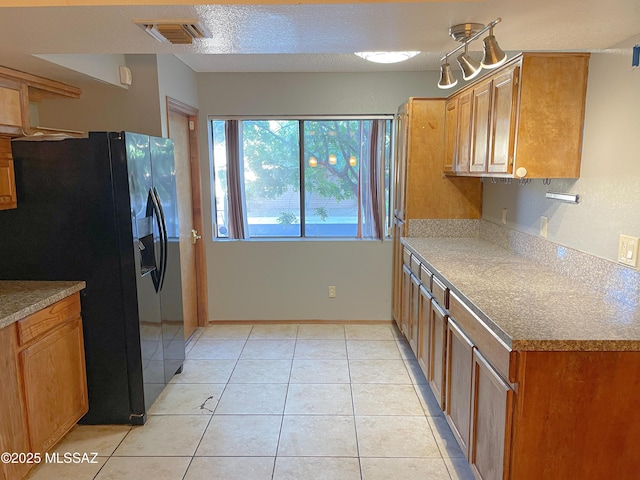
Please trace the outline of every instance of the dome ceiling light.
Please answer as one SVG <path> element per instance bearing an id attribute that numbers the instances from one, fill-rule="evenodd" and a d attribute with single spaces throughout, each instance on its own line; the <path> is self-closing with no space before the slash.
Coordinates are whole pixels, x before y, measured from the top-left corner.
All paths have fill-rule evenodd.
<path id="1" fill-rule="evenodd" d="M 385 64 L 403 62 L 415 56 L 421 52 L 419 51 L 398 51 L 394 52 L 374 51 L 369 52 L 353 52 L 358 56 L 368 61 L 376 63 L 383 63 Z"/>

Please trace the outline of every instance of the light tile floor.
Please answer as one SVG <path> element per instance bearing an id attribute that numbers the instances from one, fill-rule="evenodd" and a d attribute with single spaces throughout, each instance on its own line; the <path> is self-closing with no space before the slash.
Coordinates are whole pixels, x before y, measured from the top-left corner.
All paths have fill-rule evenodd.
<path id="1" fill-rule="evenodd" d="M 217 325 L 199 330 L 189 343 L 183 373 L 175 377 L 149 411 L 147 424 L 141 427 L 117 426 L 76 426 L 55 448 L 56 452 L 98 453 L 97 463 L 43 464 L 32 472 L 30 479 L 163 480 L 391 480 L 467 480 L 473 477 L 406 341 L 394 326 L 378 325 L 269 324 L 265 325 Z"/>

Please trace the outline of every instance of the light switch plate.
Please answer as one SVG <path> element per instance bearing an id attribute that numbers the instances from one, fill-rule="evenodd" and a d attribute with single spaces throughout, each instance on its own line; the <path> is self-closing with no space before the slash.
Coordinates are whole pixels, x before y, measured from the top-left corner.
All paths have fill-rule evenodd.
<path id="1" fill-rule="evenodd" d="M 618 258 L 619 262 L 632 267 L 637 267 L 638 263 L 638 238 L 626 235 L 620 235 L 619 241 Z"/>

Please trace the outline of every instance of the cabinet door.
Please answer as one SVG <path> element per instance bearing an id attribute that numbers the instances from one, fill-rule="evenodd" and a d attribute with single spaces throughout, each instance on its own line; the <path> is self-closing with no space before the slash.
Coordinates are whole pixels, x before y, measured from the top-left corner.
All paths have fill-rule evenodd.
<path id="1" fill-rule="evenodd" d="M 417 356 L 419 364 L 426 378 L 429 378 L 430 356 L 431 334 L 430 322 L 431 314 L 431 302 L 432 298 L 428 289 L 423 285 L 421 285 L 419 291 L 420 303 L 419 316 L 418 318 L 419 332 L 418 351 Z"/>
<path id="2" fill-rule="evenodd" d="M 458 118 L 458 126 L 456 144 L 456 171 L 460 173 L 468 173 L 470 169 L 471 153 L 472 125 L 472 105 L 473 91 L 470 90 L 460 95 L 458 106 L 459 113 Z"/>
<path id="3" fill-rule="evenodd" d="M 446 367 L 446 361 L 445 357 L 446 351 L 446 330 L 447 326 L 445 313 L 436 301 L 432 301 L 431 316 L 431 343 L 430 350 L 431 354 L 430 363 L 430 367 L 429 384 L 441 409 L 445 409 L 445 391 Z"/>
<path id="4" fill-rule="evenodd" d="M 469 462 L 476 477 L 483 480 L 503 480 L 509 478 L 508 470 L 513 402 L 513 391 L 509 386 L 496 372 L 481 354 L 476 349 L 473 354 L 472 400 L 472 417 Z"/>
<path id="5" fill-rule="evenodd" d="M 401 322 L 401 330 L 404 336 L 408 339 L 409 337 L 409 320 L 411 309 L 411 291 L 412 287 L 411 280 L 411 273 L 410 269 L 407 265 L 403 265 L 402 270 L 402 293 Z"/>
<path id="6" fill-rule="evenodd" d="M 419 325 L 420 305 L 420 280 L 412 272 L 411 277 L 411 300 L 408 334 L 409 343 L 413 352 L 417 357 L 418 349 Z"/>
<path id="7" fill-rule="evenodd" d="M 445 152 L 443 170 L 446 173 L 452 173 L 456 171 L 456 166 L 457 162 L 456 155 L 456 144 L 458 125 L 458 97 L 454 96 L 446 101 L 445 108 Z"/>
<path id="8" fill-rule="evenodd" d="M 392 308 L 393 316 L 399 329 L 401 329 L 402 278 L 403 256 L 403 247 L 400 240 L 404 232 L 404 222 L 394 217 L 393 234 L 393 274 L 392 297 Z"/>
<path id="9" fill-rule="evenodd" d="M 472 146 L 470 166 L 469 170 L 472 172 L 486 172 L 489 152 L 491 101 L 491 82 L 486 82 L 473 89 L 472 130 Z"/>
<path id="10" fill-rule="evenodd" d="M 15 136 L 23 135 L 29 128 L 28 111 L 28 96 L 27 85 L 23 83 L 0 77 L 0 134 Z"/>
<path id="11" fill-rule="evenodd" d="M 519 70 L 517 66 L 494 78 L 492 90 L 493 100 L 492 126 L 493 130 L 490 158 L 487 172 L 496 173 L 512 173 L 513 163 L 513 154 L 515 134 L 516 107 L 517 101 L 517 82 Z"/>
<path id="12" fill-rule="evenodd" d="M 2 410 L 0 417 L 0 452 L 30 452 L 27 430 L 26 418 L 23 407 L 24 403 L 23 396 L 23 390 L 18 367 L 16 351 L 17 347 L 16 342 L 17 338 L 16 323 L 0 329 L 0 403 Z M 0 479 L 15 479 L 24 477 L 32 465 L 25 463 L 0 463 Z"/>
<path id="13" fill-rule="evenodd" d="M 470 430 L 472 368 L 473 354 L 473 344 L 460 329 L 453 320 L 449 317 L 447 335 L 447 369 L 446 382 L 447 386 L 446 393 L 446 418 L 463 452 L 468 456 L 468 450 Z"/>
<path id="14" fill-rule="evenodd" d="M 88 404 L 86 386 L 82 325 L 80 317 L 55 329 L 38 341 L 20 352 L 20 358 L 23 370 L 24 386 L 28 424 L 32 452 L 45 452 L 86 413 Z"/>
<path id="15" fill-rule="evenodd" d="M 15 208 L 17 207 L 17 201 L 15 183 L 14 165 L 12 156 L 10 138 L 0 138 L 0 210 Z"/>
<path id="16" fill-rule="evenodd" d="M 406 181 L 407 158 L 408 140 L 408 114 L 406 111 L 407 105 L 401 107 L 396 118 L 396 142 L 395 175 L 394 209 L 394 213 L 400 220 L 404 220 L 405 211 Z"/>

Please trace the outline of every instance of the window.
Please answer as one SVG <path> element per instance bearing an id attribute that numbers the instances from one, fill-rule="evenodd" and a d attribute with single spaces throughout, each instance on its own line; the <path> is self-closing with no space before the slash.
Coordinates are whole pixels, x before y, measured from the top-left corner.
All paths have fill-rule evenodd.
<path id="1" fill-rule="evenodd" d="M 311 118 L 211 119 L 212 149 L 212 178 L 215 219 L 214 231 L 217 238 L 304 237 L 329 238 L 379 238 L 387 234 L 389 218 L 389 190 L 391 117 L 339 118 Z"/>

